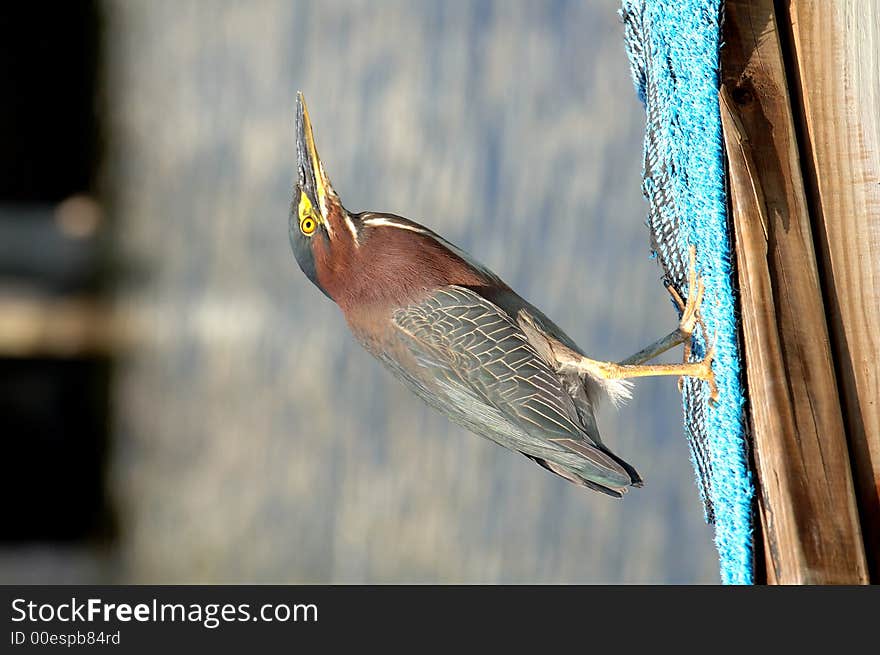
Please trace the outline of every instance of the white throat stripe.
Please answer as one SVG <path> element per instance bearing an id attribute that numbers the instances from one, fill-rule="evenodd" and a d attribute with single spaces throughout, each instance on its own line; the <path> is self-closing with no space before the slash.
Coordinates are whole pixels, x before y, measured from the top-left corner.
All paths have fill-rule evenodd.
<path id="1" fill-rule="evenodd" d="M 344 217 L 345 223 L 351 234 L 353 238 L 356 247 L 359 247 L 359 242 L 358 235 L 356 227 L 347 212 L 344 212 L 345 216 Z"/>
<path id="2" fill-rule="evenodd" d="M 364 224 L 371 226 L 385 226 L 414 232 L 429 236 L 434 236 L 429 232 L 422 228 L 410 225 L 400 223 L 384 218 L 379 217 L 375 218 L 364 219 Z"/>

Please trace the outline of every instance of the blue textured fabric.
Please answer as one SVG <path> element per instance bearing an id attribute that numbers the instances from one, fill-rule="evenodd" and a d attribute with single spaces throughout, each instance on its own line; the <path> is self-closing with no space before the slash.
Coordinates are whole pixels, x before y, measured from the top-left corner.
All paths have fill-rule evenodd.
<path id="1" fill-rule="evenodd" d="M 670 281 L 681 294 L 687 290 L 688 246 L 696 246 L 697 270 L 705 285 L 705 298 L 700 311 L 716 350 L 714 369 L 720 394 L 719 403 L 710 405 L 704 382 L 688 379 L 683 388 L 684 422 L 708 522 L 714 522 L 722 582 L 729 584 L 753 583 L 753 489 L 742 413 L 744 401 L 740 377 L 731 247 L 727 221 L 721 127 L 718 103 L 720 31 L 722 0 L 624 0 L 621 12 L 636 91 L 646 108 L 645 166 L 643 191 L 650 205 L 648 222 L 652 235 L 653 248 Z M 702 357 L 707 346 L 699 330 L 695 337 L 693 359 Z"/>

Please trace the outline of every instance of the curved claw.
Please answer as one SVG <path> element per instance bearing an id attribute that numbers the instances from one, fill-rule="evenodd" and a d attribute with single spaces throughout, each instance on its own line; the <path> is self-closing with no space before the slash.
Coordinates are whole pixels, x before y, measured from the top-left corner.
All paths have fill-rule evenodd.
<path id="1" fill-rule="evenodd" d="M 708 383 L 710 391 L 709 399 L 711 404 L 716 404 L 720 398 L 720 394 L 718 389 L 714 372 L 712 366 L 715 356 L 716 351 L 714 344 L 709 348 L 701 361 L 693 363 L 694 368 L 694 372 L 688 374 L 688 377 L 694 377 L 702 380 Z M 684 375 L 678 379 L 678 386 L 680 393 L 683 389 Z"/>
<path id="2" fill-rule="evenodd" d="M 703 364 L 706 372 L 706 376 L 701 378 L 709 384 L 710 392 L 709 399 L 711 404 L 715 404 L 718 402 L 720 395 L 716 381 L 715 375 L 712 366 L 715 356 L 715 347 L 713 342 L 713 344 L 706 353 L 701 363 Z"/>

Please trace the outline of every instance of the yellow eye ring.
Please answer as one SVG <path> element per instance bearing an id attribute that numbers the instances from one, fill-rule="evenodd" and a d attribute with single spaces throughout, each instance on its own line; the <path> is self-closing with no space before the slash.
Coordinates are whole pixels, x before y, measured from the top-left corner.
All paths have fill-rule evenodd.
<path id="1" fill-rule="evenodd" d="M 303 234 L 310 236 L 315 232 L 317 225 L 316 221 L 310 216 L 305 216 L 302 220 L 300 224 L 300 228 Z"/>

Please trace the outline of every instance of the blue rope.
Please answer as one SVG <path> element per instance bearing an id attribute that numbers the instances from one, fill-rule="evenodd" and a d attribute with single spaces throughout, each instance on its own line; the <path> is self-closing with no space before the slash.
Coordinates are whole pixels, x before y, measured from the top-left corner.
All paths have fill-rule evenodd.
<path id="1" fill-rule="evenodd" d="M 717 405 L 709 403 L 704 383 L 689 379 L 684 387 L 683 404 L 686 431 L 707 520 L 714 523 L 722 582 L 729 584 L 752 584 L 753 576 L 752 482 L 743 423 L 743 393 L 741 389 L 731 247 L 726 214 L 725 185 L 718 97 L 721 0 L 624 0 L 621 13 L 636 92 L 646 107 L 645 165 L 643 191 L 650 205 L 649 220 L 655 252 L 673 284 L 682 292 L 686 290 L 688 245 L 696 246 L 697 270 L 706 287 L 701 313 L 716 350 L 714 369 L 720 395 Z M 701 334 L 696 334 L 693 359 L 702 357 L 707 347 Z"/>

